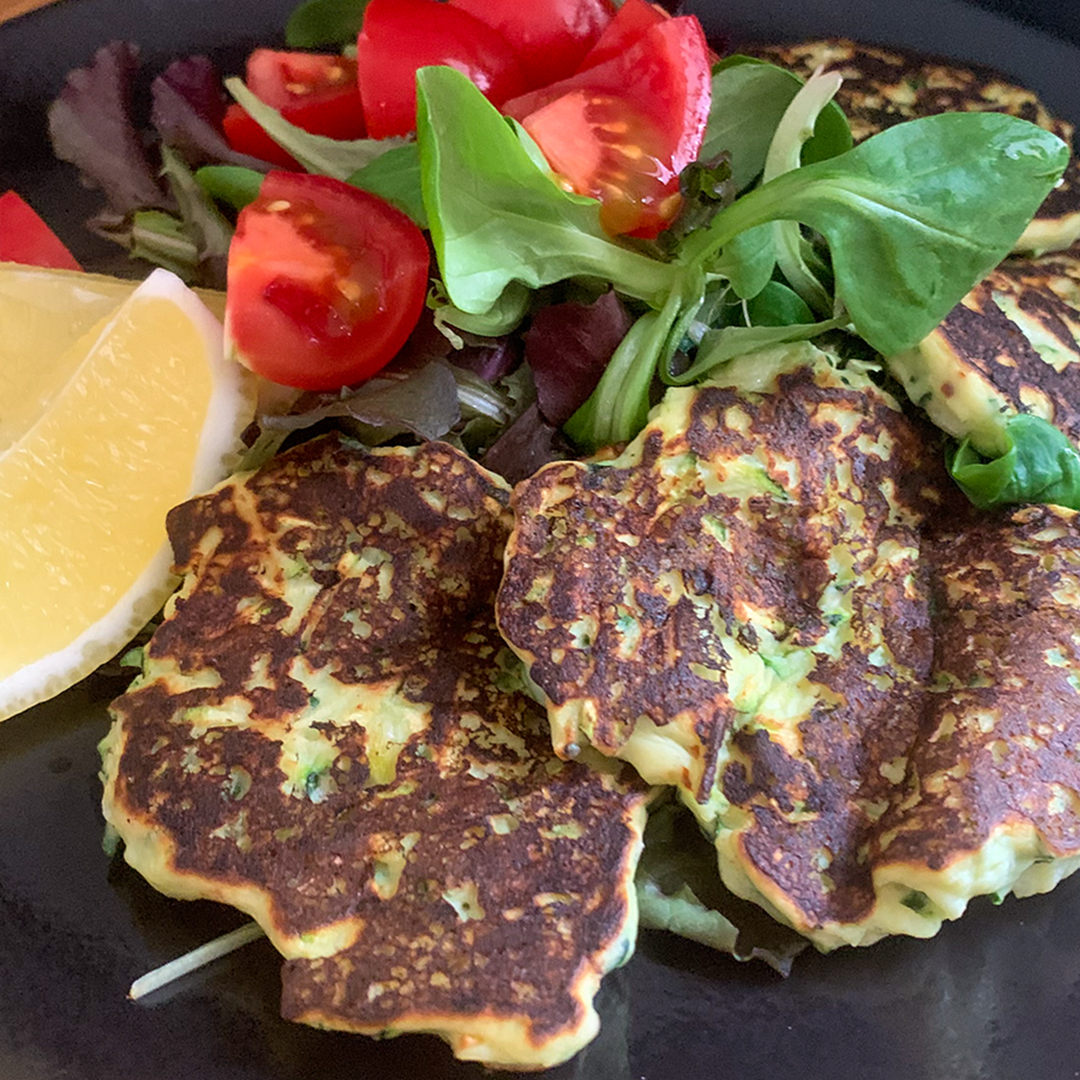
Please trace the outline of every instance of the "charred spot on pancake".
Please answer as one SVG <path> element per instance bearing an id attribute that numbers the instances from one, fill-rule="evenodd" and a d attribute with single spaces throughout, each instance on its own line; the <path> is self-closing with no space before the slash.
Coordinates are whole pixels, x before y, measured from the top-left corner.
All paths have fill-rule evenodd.
<path id="1" fill-rule="evenodd" d="M 645 788 L 632 779 L 554 757 L 544 716 L 521 690 L 520 671 L 494 627 L 492 606 L 510 521 L 507 485 L 446 444 L 368 451 L 340 436 L 330 436 L 305 444 L 173 511 L 168 522 L 183 583 L 146 651 L 143 674 L 113 706 L 114 726 L 105 747 L 105 813 L 123 838 L 128 861 L 165 893 L 231 902 L 257 919 L 285 957 L 283 1011 L 291 1019 L 362 1032 L 434 1030 L 463 1057 L 505 1066 L 540 1067 L 565 1059 L 593 1036 L 598 1023 L 591 1003 L 602 975 L 632 949 L 635 920 L 632 879 L 643 825 Z"/>
<path id="2" fill-rule="evenodd" d="M 1080 541 L 1072 512 L 1032 508 L 1009 518 L 957 514 L 938 486 L 940 466 L 914 426 L 857 366 L 846 370 L 813 346 L 795 346 L 734 360 L 712 384 L 671 391 L 624 455 L 601 467 L 572 463 L 551 466 L 514 491 L 515 526 L 497 606 L 500 628 L 546 696 L 556 747 L 585 743 L 634 763 L 648 781 L 674 785 L 716 847 L 722 880 L 738 896 L 753 900 L 824 948 L 871 942 L 890 932 L 929 936 L 977 895 L 1043 891 L 1080 866 L 1080 779 L 1074 764 L 1080 714 L 1076 604 L 1080 602 Z M 1015 771 L 996 769 L 991 728 L 977 742 L 955 737 L 942 716 L 967 709 L 976 725 L 992 706 L 1018 755 Z"/>
<path id="3" fill-rule="evenodd" d="M 888 800 L 894 781 L 880 767 L 902 756 L 919 727 L 918 691 L 929 674 L 932 655 L 918 527 L 938 500 L 917 434 L 895 404 L 857 369 L 842 371 L 810 345 L 734 360 L 717 383 L 669 393 L 643 433 L 618 460 L 597 468 L 575 463 L 550 466 L 514 492 L 516 521 L 497 607 L 500 628 L 548 697 L 556 748 L 582 740 L 633 762 L 648 781 L 675 784 L 720 846 L 722 867 L 737 893 L 760 895 L 800 929 L 865 920 L 875 903 L 870 871 L 858 858 L 869 837 L 877 804 Z"/>
<path id="4" fill-rule="evenodd" d="M 1013 83 L 1007 75 L 988 66 L 958 62 L 947 57 L 856 42 L 845 38 L 815 40 L 783 45 L 752 45 L 739 50 L 809 77 L 819 66 L 838 71 L 845 79 L 835 99 L 849 118 L 855 142 L 860 142 L 897 123 L 944 112 L 965 111 L 998 111 L 1024 119 L 1052 132 L 1072 146 L 1074 125 L 1053 115 L 1034 92 Z M 1060 184 L 1052 190 L 1015 248 L 1022 253 L 1066 249 L 1080 238 L 1080 163 L 1073 157 Z"/>
<path id="5" fill-rule="evenodd" d="M 920 736 L 912 748 L 903 794 L 883 817 L 873 852 L 879 889 L 899 894 L 922 893 L 919 914 L 957 917 L 968 894 L 1014 892 L 1020 896 L 1048 890 L 1080 862 L 1080 547 L 1077 513 L 1054 507 L 1028 507 L 1011 514 L 986 516 L 960 529 L 946 529 L 928 544 L 935 601 L 935 672 Z"/>

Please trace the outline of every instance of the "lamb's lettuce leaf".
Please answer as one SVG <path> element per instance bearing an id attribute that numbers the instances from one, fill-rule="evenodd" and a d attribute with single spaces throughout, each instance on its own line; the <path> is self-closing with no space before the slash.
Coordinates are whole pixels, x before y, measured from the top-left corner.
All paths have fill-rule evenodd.
<path id="1" fill-rule="evenodd" d="M 731 156 L 734 182 L 739 191 L 745 190 L 762 171 L 773 135 L 782 117 L 804 83 L 794 73 L 755 58 L 734 54 L 713 68 L 712 89 L 712 106 L 699 158 L 709 159 L 725 151 Z M 813 136 L 802 150 L 802 161 L 807 164 L 833 157 L 850 149 L 852 145 L 850 126 L 841 109 L 831 102 L 817 119 Z"/>
<path id="2" fill-rule="evenodd" d="M 330 47 L 338 48 L 355 43 L 360 30 L 368 0 L 305 0 L 291 14 L 286 24 L 285 33 L 286 44 L 292 49 L 315 50 Z"/>
<path id="3" fill-rule="evenodd" d="M 828 243 L 835 279 L 835 299 L 844 305 L 858 334 L 883 355 L 893 355 L 920 342 L 985 274 L 1002 260 L 1063 171 L 1069 156 L 1068 147 L 1056 136 L 1028 122 L 1000 113 L 945 113 L 893 126 L 841 155 L 786 173 L 739 198 L 716 216 L 709 228 L 688 238 L 679 254 L 682 262 L 706 263 L 738 234 L 769 221 L 796 220 L 820 232 Z"/>
<path id="4" fill-rule="evenodd" d="M 1040 417 L 1022 414 L 1009 419 L 1004 434 L 1006 450 L 996 458 L 985 460 L 966 439 L 951 451 L 948 462 L 949 471 L 971 501 L 982 510 L 1018 503 L 1049 503 L 1080 510 L 1080 456 L 1075 445 L 1058 429 Z"/>

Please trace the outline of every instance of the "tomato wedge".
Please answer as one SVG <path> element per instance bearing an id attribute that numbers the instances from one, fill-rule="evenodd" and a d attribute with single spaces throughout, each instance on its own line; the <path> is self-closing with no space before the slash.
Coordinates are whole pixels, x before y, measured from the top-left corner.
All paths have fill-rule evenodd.
<path id="1" fill-rule="evenodd" d="M 625 0 L 614 19 L 610 22 L 592 48 L 579 62 L 579 71 L 617 57 L 652 26 L 665 21 L 671 17 L 665 9 L 646 0 Z"/>
<path id="2" fill-rule="evenodd" d="M 336 55 L 256 49 L 248 58 L 245 79 L 248 88 L 263 102 L 278 110 L 286 120 L 311 133 L 344 140 L 360 138 L 366 133 L 357 78 L 357 66 L 355 60 Z M 234 104 L 227 110 L 223 123 L 226 136 L 233 149 L 288 168 L 297 166 L 295 160 L 270 139 L 256 121 L 240 106 Z"/>
<path id="3" fill-rule="evenodd" d="M 448 0 L 451 5 L 467 12 L 498 31 L 516 52 L 531 87 L 540 87 L 567 77 L 575 72 L 588 52 L 615 16 L 615 8 L 610 0 L 461 0 Z"/>
<path id="4" fill-rule="evenodd" d="M 10 190 L 0 196 L 0 261 L 8 261 L 48 268 L 78 270 L 83 269 L 64 244 L 26 201 L 14 191 Z"/>
<path id="5" fill-rule="evenodd" d="M 698 156 L 711 103 L 711 70 L 705 37 L 697 18 L 688 16 L 661 20 L 648 28 L 619 55 L 555 84 L 506 103 L 503 111 L 519 120 L 541 148 L 551 167 L 575 192 L 601 199 L 601 223 L 610 234 L 653 238 L 674 219 L 681 201 L 678 188 L 679 172 Z"/>
<path id="6" fill-rule="evenodd" d="M 233 353 L 252 370 L 278 383 L 307 390 L 332 390 L 364 380 L 384 366 L 402 346 L 423 311 L 428 283 L 430 253 L 424 235 L 410 219 L 378 197 L 326 176 L 273 171 L 263 180 L 258 198 L 241 211 L 229 253 L 226 329 Z"/>
<path id="7" fill-rule="evenodd" d="M 228 107 L 222 121 L 222 125 L 226 140 L 234 150 L 285 169 L 301 170 L 300 164 L 268 135 L 261 126 L 241 105 L 233 103 Z"/>
<path id="8" fill-rule="evenodd" d="M 369 0 L 357 46 L 360 89 L 369 136 L 376 138 L 407 134 L 416 128 L 415 72 L 422 66 L 445 64 L 455 68 L 469 77 L 495 106 L 526 91 L 528 85 L 515 51 L 498 32 L 460 8 L 433 0 Z"/>

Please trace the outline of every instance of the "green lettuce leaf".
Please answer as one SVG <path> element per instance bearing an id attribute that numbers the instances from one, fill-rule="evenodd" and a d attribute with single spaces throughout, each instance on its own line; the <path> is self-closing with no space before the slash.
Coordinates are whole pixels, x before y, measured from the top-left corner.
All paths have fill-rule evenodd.
<path id="1" fill-rule="evenodd" d="M 1019 414 L 1008 421 L 1004 435 L 1007 449 L 998 457 L 988 460 L 982 458 L 966 439 L 949 453 L 948 470 L 971 501 L 979 508 L 986 509 L 1017 503 L 1049 503 L 1080 510 L 1080 456 L 1077 449 L 1061 431 L 1040 417 Z"/>

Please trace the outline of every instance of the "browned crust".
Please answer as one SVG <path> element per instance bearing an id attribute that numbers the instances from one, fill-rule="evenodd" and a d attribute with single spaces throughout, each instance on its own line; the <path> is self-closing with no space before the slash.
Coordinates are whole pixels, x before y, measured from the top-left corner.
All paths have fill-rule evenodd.
<path id="1" fill-rule="evenodd" d="M 1075 513 L 1051 507 L 1030 507 L 1007 516 L 987 516 L 967 528 L 942 534 L 927 549 L 934 568 L 935 626 L 935 692 L 928 694 L 923 732 L 913 748 L 905 795 L 883 820 L 875 860 L 912 863 L 938 870 L 948 865 L 960 852 L 975 851 L 998 829 L 1031 826 L 1037 831 L 1048 857 L 1080 853 L 1080 601 L 1080 534 Z"/>
<path id="2" fill-rule="evenodd" d="M 644 788 L 555 758 L 542 714 L 513 684 L 512 663 L 492 623 L 492 602 L 509 525 L 505 487 L 459 452 L 439 443 L 374 455 L 339 437 L 325 437 L 281 456 L 260 472 L 176 509 L 168 522 L 186 585 L 150 645 L 148 674 L 112 706 L 125 738 L 111 789 L 120 818 L 156 832 L 170 872 L 210 897 L 244 888 L 266 901 L 272 935 L 302 954 L 305 937 L 337 925 L 354 944 L 329 958 L 289 962 L 284 973 L 283 1014 L 372 1032 L 434 1017 L 433 1028 L 494 1014 L 526 1028 L 534 1049 L 558 1038 L 588 1038 L 592 993 L 633 927 L 632 875 L 640 843 Z M 327 692 L 360 688 L 390 696 L 417 721 L 397 751 L 391 779 L 375 779 L 367 712 L 309 720 L 318 703 L 295 667 L 300 661 L 328 679 Z M 333 762 L 308 789 L 288 788 L 282 747 L 300 722 L 332 746 Z M 213 718 L 241 699 L 251 715 L 235 723 Z M 308 594 L 292 594 L 278 562 L 282 555 Z M 309 595 L 306 609 L 288 602 L 295 595 Z"/>
<path id="3" fill-rule="evenodd" d="M 1038 834 L 1049 857 L 1080 854 L 1080 535 L 1072 512 L 1033 507 L 1010 516 L 956 514 L 948 501 L 931 499 L 939 466 L 925 458 L 915 431 L 873 390 L 843 388 L 805 367 L 781 378 L 774 394 L 756 396 L 708 386 L 695 392 L 688 432 L 666 432 L 658 415 L 643 437 L 641 460 L 600 467 L 553 465 L 514 491 L 516 524 L 497 608 L 500 626 L 556 708 L 585 701 L 583 733 L 605 752 L 621 754 L 644 714 L 662 729 L 674 725 L 709 764 L 699 785 L 683 784 L 683 795 L 709 806 L 723 862 L 734 859 L 757 892 L 805 932 L 868 922 L 878 901 L 875 870 L 900 863 L 935 872 L 973 855 L 999 830 L 1022 826 Z M 823 637 L 819 598 L 834 579 L 822 563 L 831 550 L 866 571 L 850 589 L 852 636 L 838 656 L 818 655 L 808 679 L 822 691 L 792 737 L 739 712 L 724 694 L 728 683 L 701 679 L 690 664 L 724 665 L 723 640 L 736 640 L 752 651 L 764 624 L 789 644 L 812 648 Z M 777 465 L 798 462 L 799 483 L 744 502 L 705 494 L 685 462 L 708 463 L 713 470 L 753 448 Z M 638 600 L 645 643 L 630 660 L 619 656 L 614 627 L 628 582 Z M 837 441 L 813 421 L 825 403 L 843 407 L 852 433 Z M 572 628 L 591 612 L 600 626 L 591 648 L 574 650 Z M 667 575 L 684 583 L 679 603 L 666 604 L 656 583 Z M 716 607 L 723 633 L 711 636 L 697 613 L 705 602 Z M 725 523 L 728 551 L 703 524 L 708 514 Z M 991 729 L 978 727 L 987 708 L 1002 713 Z M 681 474 L 681 499 L 671 504 L 672 472 Z M 894 451 L 884 458 L 874 452 L 886 432 Z M 638 538 L 630 560 L 621 551 L 628 534 Z M 552 583 L 538 600 L 537 581 Z"/>

